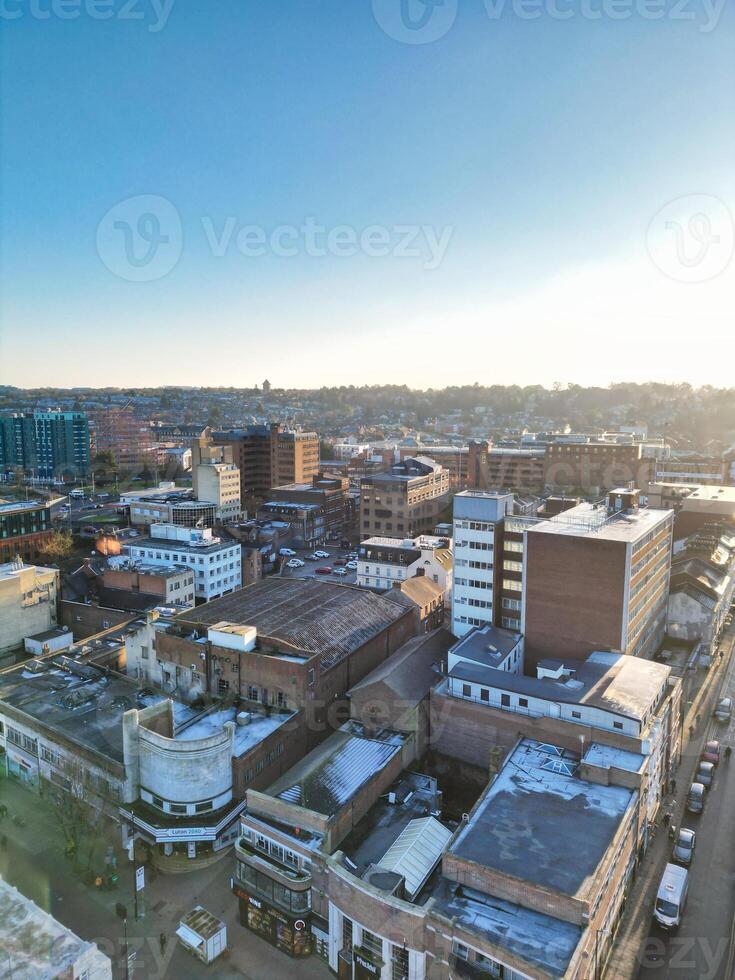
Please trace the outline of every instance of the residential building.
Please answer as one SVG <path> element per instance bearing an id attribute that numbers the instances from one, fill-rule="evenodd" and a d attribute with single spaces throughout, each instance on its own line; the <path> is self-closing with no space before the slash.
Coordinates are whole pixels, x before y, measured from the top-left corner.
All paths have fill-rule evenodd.
<path id="1" fill-rule="evenodd" d="M 637 489 L 612 491 L 604 502 L 597 504 L 585 503 L 529 527 L 525 537 L 523 600 L 526 662 L 532 666 L 549 656 L 584 659 L 595 650 L 611 650 L 641 657 L 649 656 L 660 646 L 665 628 L 672 543 L 673 512 L 640 508 Z"/>
<path id="2" fill-rule="evenodd" d="M 357 584 L 363 587 L 381 590 L 392 588 L 394 584 L 409 581 L 420 571 L 427 579 L 440 587 L 443 596 L 448 602 L 452 594 L 453 574 L 452 540 L 425 534 L 413 538 L 371 537 L 361 543 L 358 548 Z"/>
<path id="3" fill-rule="evenodd" d="M 54 536 L 50 502 L 37 500 L 20 502 L 0 502 L 0 563 L 13 561 L 18 557 L 27 562 L 31 563 L 37 560 L 44 546 Z"/>
<path id="4" fill-rule="evenodd" d="M 197 528 L 181 527 L 171 524 L 155 524 L 150 527 L 150 537 L 124 544 L 124 552 L 131 560 L 159 566 L 188 566 L 195 574 L 195 595 L 197 599 L 208 601 L 241 588 L 241 546 L 230 540 L 226 541 L 214 535 L 211 528 Z"/>
<path id="5" fill-rule="evenodd" d="M 46 411 L 0 416 L 0 472 L 20 468 L 34 476 L 45 480 L 58 479 L 72 479 L 87 476 L 90 466 L 90 432 L 86 414 L 81 412 Z"/>
<path id="6" fill-rule="evenodd" d="M 155 660 L 140 664 L 131 659 L 129 669 L 134 673 L 140 667 L 152 682 L 158 682 L 163 670 L 173 678 L 181 676 L 187 686 L 191 680 L 187 670 L 203 671 L 211 695 L 233 694 L 252 705 L 300 712 L 301 731 L 297 735 L 305 749 L 316 744 L 349 713 L 343 699 L 347 690 L 417 632 L 418 626 L 413 611 L 390 596 L 377 595 L 360 588 L 307 579 L 273 577 L 180 615 L 170 630 L 156 635 Z"/>
<path id="7" fill-rule="evenodd" d="M 55 628 L 57 621 L 57 599 L 59 587 L 59 573 L 57 569 L 24 564 L 21 560 L 0 565 L 0 657 L 9 655 L 22 647 L 25 638 Z"/>
<path id="8" fill-rule="evenodd" d="M 2 970 L 4 977 L 21 979 L 32 977 L 39 980 L 112 980 L 112 967 L 110 958 L 99 950 L 95 943 L 83 940 L 7 882 L 0 878 L 0 946 L 3 956 Z"/>
<path id="9" fill-rule="evenodd" d="M 420 631 L 424 633 L 433 631 L 443 626 L 445 617 L 445 593 L 441 586 L 426 576 L 423 569 L 417 569 L 413 577 L 399 581 L 393 581 L 393 589 L 398 591 L 416 612 L 418 617 Z"/>
<path id="10" fill-rule="evenodd" d="M 194 496 L 198 501 L 214 503 L 217 509 L 217 516 L 223 523 L 239 520 L 242 511 L 241 502 L 240 473 L 233 461 L 233 451 L 230 445 L 214 445 L 211 435 L 211 430 L 205 429 L 199 438 L 192 441 L 192 484 Z"/>
<path id="11" fill-rule="evenodd" d="M 95 454 L 110 453 L 118 467 L 124 470 L 137 472 L 144 466 L 154 442 L 153 431 L 147 422 L 137 418 L 131 408 L 124 407 L 112 407 L 93 411 L 89 413 L 92 426 L 92 436 Z"/>
<path id="12" fill-rule="evenodd" d="M 391 467 L 389 471 L 365 477 L 360 482 L 360 533 L 363 538 L 379 535 L 412 537 L 432 531 L 449 499 L 449 476 L 440 464 L 426 457 L 409 457 Z"/>
<path id="13" fill-rule="evenodd" d="M 240 471 L 242 505 L 249 510 L 255 509 L 253 505 L 267 498 L 270 488 L 289 484 L 310 482 L 319 472 L 319 438 L 317 433 L 292 430 L 275 423 L 271 425 L 253 425 L 242 429 L 223 432 L 214 432 L 212 436 L 215 443 L 232 447 L 233 461 Z"/>
<path id="14" fill-rule="evenodd" d="M 496 610 L 500 593 L 501 565 L 497 558 L 500 553 L 503 525 L 506 516 L 513 513 L 513 494 L 487 490 L 465 490 L 455 496 L 453 510 L 454 586 L 452 594 L 452 631 L 455 636 L 463 636 L 476 626 L 492 625 L 497 619 Z M 520 608 L 521 593 L 519 588 L 516 597 Z"/>

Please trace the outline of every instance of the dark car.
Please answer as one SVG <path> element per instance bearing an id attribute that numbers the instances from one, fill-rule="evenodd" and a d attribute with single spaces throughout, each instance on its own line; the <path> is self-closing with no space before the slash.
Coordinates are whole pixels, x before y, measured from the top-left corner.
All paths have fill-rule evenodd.
<path id="1" fill-rule="evenodd" d="M 689 866 L 692 860 L 696 842 L 696 836 L 694 831 L 684 828 L 680 828 L 676 836 L 672 852 L 672 860 L 678 864 Z"/>
<path id="2" fill-rule="evenodd" d="M 315 570 L 315 574 L 322 575 L 328 575 L 332 573 L 332 568 L 328 566 L 320 567 Z"/>
<path id="3" fill-rule="evenodd" d="M 336 566 L 344 566 L 348 563 L 346 558 L 337 558 L 334 562 L 335 567 Z"/>
<path id="4" fill-rule="evenodd" d="M 702 784 L 708 789 L 712 787 L 714 776 L 714 765 L 710 762 L 704 761 L 700 761 L 695 777 L 695 782 L 698 782 Z"/>
<path id="5" fill-rule="evenodd" d="M 716 740 L 709 740 L 706 744 L 700 758 L 703 761 L 709 762 L 716 766 L 719 764 L 720 758 L 720 743 Z"/>

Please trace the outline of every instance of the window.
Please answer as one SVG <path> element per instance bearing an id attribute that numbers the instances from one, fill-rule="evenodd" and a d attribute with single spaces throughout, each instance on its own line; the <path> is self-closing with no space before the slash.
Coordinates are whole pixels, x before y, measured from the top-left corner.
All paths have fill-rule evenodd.
<path id="1" fill-rule="evenodd" d="M 467 698 L 471 697 L 472 693 L 471 685 L 467 684 L 463 684 L 462 689 L 462 693 L 463 697 L 467 697 Z"/>
<path id="2" fill-rule="evenodd" d="M 352 920 L 344 916 L 342 922 L 342 950 L 352 951 L 353 945 L 353 925 Z"/>
<path id="3" fill-rule="evenodd" d="M 453 947 L 454 955 L 460 959 L 467 961 L 469 958 L 469 951 L 467 947 L 460 943 L 455 941 Z"/>
<path id="4" fill-rule="evenodd" d="M 614 723 L 613 721 L 613 726 L 615 729 L 622 730 L 623 728 L 623 723 L 621 722 L 615 721 Z"/>
<path id="5" fill-rule="evenodd" d="M 506 707 L 510 707 L 510 694 L 502 693 L 501 696 L 501 706 Z"/>
<path id="6" fill-rule="evenodd" d="M 480 699 L 485 702 L 489 702 L 489 690 L 487 689 L 481 689 L 480 692 Z"/>
<path id="7" fill-rule="evenodd" d="M 572 717 L 576 719 L 581 719 L 581 712 L 572 710 L 574 711 L 571 712 Z"/>
<path id="8" fill-rule="evenodd" d="M 393 945 L 392 950 L 391 975 L 391 980 L 407 980 L 409 973 L 409 961 L 408 950 L 404 947 Z"/>
<path id="9" fill-rule="evenodd" d="M 187 811 L 186 805 L 176 804 L 170 804 L 169 809 L 170 813 L 178 815 L 186 815 Z"/>
<path id="10" fill-rule="evenodd" d="M 370 954 L 378 958 L 382 958 L 382 939 L 369 931 L 363 928 L 361 946 Z"/>
<path id="11" fill-rule="evenodd" d="M 519 697 L 518 702 L 519 706 L 522 707 L 527 708 L 528 706 L 528 699 L 523 697 Z"/>
<path id="12" fill-rule="evenodd" d="M 200 803 L 195 805 L 195 813 L 202 813 L 210 811 L 213 809 L 213 804 L 211 800 L 206 802 Z"/>
<path id="13" fill-rule="evenodd" d="M 163 810 L 164 808 L 163 800 L 153 795 L 152 799 L 152 803 L 158 808 Z"/>

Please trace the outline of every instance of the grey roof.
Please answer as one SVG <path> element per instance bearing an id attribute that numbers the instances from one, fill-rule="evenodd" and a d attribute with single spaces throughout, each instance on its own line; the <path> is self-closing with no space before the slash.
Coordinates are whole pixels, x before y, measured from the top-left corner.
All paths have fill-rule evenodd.
<path id="1" fill-rule="evenodd" d="M 447 879 L 441 878 L 432 893 L 435 911 L 450 919 L 454 919 L 458 928 L 474 933 L 536 967 L 540 967 L 551 976 L 560 978 L 564 976 L 582 935 L 581 927 L 457 884 Z"/>
<path id="2" fill-rule="evenodd" d="M 443 852 L 452 835 L 452 831 L 445 827 L 433 815 L 411 820 L 379 861 L 379 866 L 383 869 L 392 871 L 403 876 L 408 897 L 412 900 L 419 891 L 440 859 Z"/>
<path id="3" fill-rule="evenodd" d="M 255 626 L 259 634 L 311 655 L 321 655 L 321 669 L 329 669 L 409 612 L 389 596 L 379 595 L 356 587 L 307 579 L 271 577 L 184 613 L 177 619 L 188 623 L 210 625 L 224 621 L 239 625 Z"/>
<path id="4" fill-rule="evenodd" d="M 270 795 L 327 816 L 334 816 L 375 773 L 382 769 L 401 748 L 405 738 L 396 733 L 389 732 L 370 738 L 361 734 L 361 726 L 348 723 L 348 728 L 336 732 L 321 746 L 314 750 L 268 789 Z"/>
<path id="5" fill-rule="evenodd" d="M 454 638 L 449 631 L 442 628 L 412 638 L 404 644 L 391 656 L 350 689 L 351 696 L 378 696 L 382 690 L 389 697 L 397 698 L 408 705 L 420 702 L 440 679 L 440 675 L 434 670 L 433 665 L 445 659 Z"/>
<path id="6" fill-rule="evenodd" d="M 495 667 L 507 657 L 521 641 L 521 635 L 512 631 L 492 626 L 475 627 L 450 649 L 450 653 L 469 661 L 491 667 Z"/>
<path id="7" fill-rule="evenodd" d="M 562 748 L 524 738 L 513 752 L 472 813 L 467 824 L 449 848 L 457 856 L 522 880 L 571 896 L 583 894 L 612 841 L 636 793 L 626 788 L 593 784 L 579 778 L 577 772 L 579 757 Z"/>
<path id="8" fill-rule="evenodd" d="M 62 629 L 60 626 L 56 628 L 52 628 L 27 637 L 27 639 L 38 642 L 42 642 L 62 636 L 71 636 L 70 631 Z"/>
<path id="9" fill-rule="evenodd" d="M 668 679 L 671 668 L 658 663 L 620 654 L 597 652 L 581 663 L 574 661 L 574 678 L 535 678 L 470 663 L 457 664 L 450 672 L 451 677 L 483 684 L 487 686 L 557 702 L 593 706 L 627 718 L 639 721 L 652 709 Z"/>

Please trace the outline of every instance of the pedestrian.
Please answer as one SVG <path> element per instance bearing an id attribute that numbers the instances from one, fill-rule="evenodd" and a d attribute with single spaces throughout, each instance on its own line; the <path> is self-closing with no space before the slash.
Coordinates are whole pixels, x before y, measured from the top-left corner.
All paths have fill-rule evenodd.
<path id="1" fill-rule="evenodd" d="M 4 852 L 7 848 L 7 839 L 5 835 L 1 835 L 3 836 L 0 836 L 0 847 Z"/>
<path id="2" fill-rule="evenodd" d="M 676 781 L 673 777 L 670 781 L 671 792 L 672 796 L 676 791 Z"/>
<path id="3" fill-rule="evenodd" d="M 165 951 L 167 942 L 167 938 L 165 932 L 161 932 L 159 938 L 160 950 L 162 957 L 165 953 Z"/>

